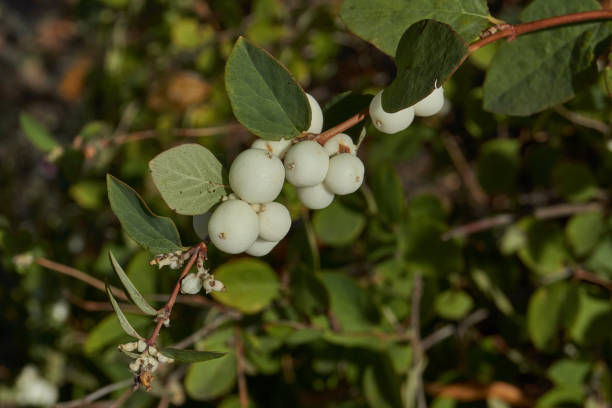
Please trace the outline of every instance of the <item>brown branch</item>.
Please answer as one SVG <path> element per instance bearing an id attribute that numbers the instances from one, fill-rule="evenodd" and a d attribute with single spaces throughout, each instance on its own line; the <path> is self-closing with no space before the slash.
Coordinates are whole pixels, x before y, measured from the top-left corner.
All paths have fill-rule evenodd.
<path id="1" fill-rule="evenodd" d="M 106 291 L 104 282 L 81 271 L 63 264 L 58 263 L 42 257 L 35 260 L 36 263 L 43 267 L 80 280 L 102 291 Z M 114 296 L 124 301 L 128 301 L 127 295 L 121 290 L 115 287 L 109 286 Z"/>
<path id="2" fill-rule="evenodd" d="M 204 326 L 182 340 L 170 346 L 177 349 L 183 349 L 198 341 L 203 338 L 207 336 L 228 321 L 235 318 L 228 317 L 221 315 L 215 319 L 210 323 L 208 325 Z"/>
<path id="3" fill-rule="evenodd" d="M 563 106 L 559 106 L 555 108 L 556 112 L 563 117 L 574 124 L 595 130 L 607 136 L 611 131 L 611 129 L 609 125 L 601 121 L 580 114 L 572 111 L 568 109 Z"/>
<path id="4" fill-rule="evenodd" d="M 322 145 L 335 135 L 339 134 L 352 127 L 362 121 L 368 116 L 369 112 L 369 108 L 366 108 L 361 111 L 343 122 L 333 127 L 318 135 L 311 134 L 304 137 L 304 139 L 311 139 L 316 141 Z"/>
<path id="5" fill-rule="evenodd" d="M 469 315 L 457 325 L 450 324 L 444 326 L 427 336 L 422 342 L 423 350 L 427 350 L 452 335 L 464 332 L 469 328 L 474 326 L 488 317 L 489 313 L 486 309 L 479 309 Z"/>
<path id="6" fill-rule="evenodd" d="M 494 228 L 496 227 L 508 225 L 514 222 L 518 219 L 517 215 L 509 213 L 505 213 L 471 222 L 467 224 L 455 227 L 451 229 L 441 236 L 443 240 L 448 240 L 454 238 L 463 237 Z M 535 209 L 532 215 L 535 218 L 541 220 L 560 218 L 582 213 L 601 210 L 605 207 L 604 204 L 597 202 L 590 203 L 570 204 L 562 204 L 539 208 Z"/>
<path id="7" fill-rule="evenodd" d="M 581 268 L 576 268 L 578 269 L 573 270 L 571 276 L 575 279 L 581 281 L 588 282 L 600 286 L 606 289 L 612 293 L 612 282 L 604 278 L 586 270 Z"/>
<path id="8" fill-rule="evenodd" d="M 519 36 L 528 33 L 545 29 L 574 23 L 597 20 L 612 19 L 612 10 L 603 10 L 598 10 L 574 13 L 547 18 L 526 23 L 514 25 L 502 25 L 498 31 L 483 38 L 469 45 L 468 50 L 471 53 L 493 42 L 500 40 L 507 37 L 510 41 Z"/>
<path id="9" fill-rule="evenodd" d="M 242 337 L 241 330 L 239 326 L 235 326 L 235 337 L 234 335 L 235 342 L 236 362 L 237 372 L 237 376 L 239 393 L 239 397 L 241 408 L 247 408 L 249 404 L 249 397 L 248 390 L 246 382 L 245 370 L 244 357 L 244 347 L 242 341 Z"/>
<path id="10" fill-rule="evenodd" d="M 440 138 L 456 168 L 470 194 L 470 196 L 477 205 L 482 206 L 486 205 L 488 199 L 486 194 L 481 188 L 471 167 L 460 148 L 455 138 L 449 134 L 443 134 Z"/>

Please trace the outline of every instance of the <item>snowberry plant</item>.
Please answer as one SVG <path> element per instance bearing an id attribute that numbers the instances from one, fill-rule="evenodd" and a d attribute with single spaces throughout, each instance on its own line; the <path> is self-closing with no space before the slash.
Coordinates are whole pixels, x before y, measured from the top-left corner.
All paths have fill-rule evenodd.
<path id="1" fill-rule="evenodd" d="M 609 25 L 593 23 L 566 34 L 581 46 L 568 52 L 567 37 L 560 43 L 549 37 L 522 41 L 518 37 L 531 32 L 564 24 L 612 18 L 611 10 L 601 10 L 595 2 L 570 1 L 563 4 L 564 17 L 554 17 L 543 0 L 536 0 L 524 13 L 525 23 L 512 26 L 489 16 L 483 1 L 468 2 L 475 10 L 465 14 L 461 2 L 449 1 L 450 12 L 428 15 L 398 13 L 399 17 L 393 24 L 356 0 L 350 0 L 343 3 L 342 16 L 350 29 L 394 58 L 397 68 L 396 78 L 385 88 L 366 95 L 358 109 L 345 113 L 334 127 L 327 124 L 326 112 L 312 95 L 305 92 L 287 69 L 264 50 L 242 37 L 237 40 L 226 63 L 225 74 L 226 90 L 235 118 L 253 134 L 254 141 L 226 167 L 206 147 L 193 143 L 181 144 L 159 154 L 149 164 L 152 180 L 166 203 L 175 213 L 193 217 L 193 228 L 203 242 L 184 247 L 173 221 L 154 215 L 135 191 L 113 176 L 108 175 L 108 194 L 112 208 L 129 237 L 156 255 L 151 262 L 160 267 L 183 268 L 169 301 L 159 311 L 150 306 L 127 277 L 111 253 L 110 258 L 114 269 L 135 305 L 155 320 L 155 329 L 148 338 L 141 336 L 122 313 L 109 286 L 107 292 L 124 330 L 137 340 L 118 346 L 132 361 L 129 366 L 139 383 L 148 389 L 159 365 L 179 360 L 192 362 L 219 358 L 224 354 L 214 351 L 187 351 L 159 346 L 157 342 L 161 328 L 169 325 L 173 306 L 179 293 L 192 295 L 233 290 L 210 272 L 206 264 L 209 246 L 229 255 L 266 256 L 291 232 L 292 218 L 289 209 L 277 199 L 284 189 L 293 190 L 306 211 L 329 207 L 337 197 L 356 193 L 366 181 L 367 171 L 361 158 L 359 149 L 370 128 L 379 137 L 404 131 L 415 121 L 438 114 L 444 107 L 444 84 L 472 53 L 495 40 L 508 39 L 513 41 L 501 47 L 486 77 L 483 91 L 486 110 L 511 115 L 530 115 L 570 98 L 574 91 L 565 85 L 572 77 L 596 66 L 595 59 L 610 35 Z M 539 40 L 558 51 L 548 59 L 522 59 L 521 55 L 527 49 L 537 52 Z M 534 71 L 553 65 L 560 73 L 543 81 Z M 415 350 L 415 364 L 424 364 L 422 350 Z M 571 60 L 576 51 L 581 55 L 580 63 Z M 437 2 L 422 1 L 430 6 Z M 389 8 L 384 13 L 396 13 Z M 382 1 L 373 1 L 382 7 Z"/>

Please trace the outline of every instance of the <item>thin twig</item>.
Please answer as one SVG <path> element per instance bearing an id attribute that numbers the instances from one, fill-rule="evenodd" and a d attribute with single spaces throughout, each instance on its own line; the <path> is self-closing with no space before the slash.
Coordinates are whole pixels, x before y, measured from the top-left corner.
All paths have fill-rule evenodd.
<path id="1" fill-rule="evenodd" d="M 135 388 L 131 388 L 127 389 L 124 393 L 122 393 L 120 397 L 109 406 L 109 408 L 118 408 L 122 406 L 131 395 L 135 392 Z"/>
<path id="2" fill-rule="evenodd" d="M 559 106 L 554 109 L 557 113 L 569 121 L 575 124 L 588 128 L 595 130 L 605 135 L 609 134 L 611 130 L 610 126 L 603 122 L 596 119 L 591 118 L 572 111 L 568 109 L 563 106 Z"/>
<path id="3" fill-rule="evenodd" d="M 178 349 L 183 349 L 198 341 L 203 338 L 207 336 L 232 318 L 222 315 L 216 318 L 210 323 L 208 325 L 204 326 L 182 340 L 173 345 L 172 347 Z"/>
<path id="4" fill-rule="evenodd" d="M 475 174 L 460 148 L 455 138 L 449 134 L 443 134 L 440 138 L 456 168 L 470 194 L 470 196 L 477 205 L 482 206 L 486 205 L 488 200 L 487 196 L 478 183 Z"/>
<path id="5" fill-rule="evenodd" d="M 471 53 L 491 43 L 507 37 L 511 40 L 517 37 L 524 34 L 549 28 L 575 23 L 588 21 L 599 20 L 612 19 L 612 10 L 594 10 L 557 16 L 516 25 L 502 24 L 498 31 L 483 38 L 469 45 L 468 49 L 470 54 Z"/>
<path id="6" fill-rule="evenodd" d="M 247 408 L 249 404 L 249 397 L 248 390 L 246 382 L 245 370 L 244 357 L 244 347 L 242 341 L 242 337 L 241 330 L 239 326 L 235 326 L 235 347 L 236 357 L 237 379 L 238 383 L 239 397 L 241 408 Z"/>
<path id="7" fill-rule="evenodd" d="M 442 327 L 426 337 L 422 342 L 423 350 L 427 350 L 447 338 L 457 333 L 461 333 L 473 326 L 479 323 L 488 317 L 489 314 L 487 310 L 483 309 L 479 309 L 469 315 L 462 321 L 456 325 L 449 324 Z"/>
<path id="8" fill-rule="evenodd" d="M 581 268 L 577 268 L 572 271 L 572 277 L 577 280 L 582 281 L 588 282 L 593 284 L 598 285 L 606 289 L 612 293 L 612 282 L 604 278 L 586 270 Z"/>
<path id="9" fill-rule="evenodd" d="M 413 374 L 419 376 L 416 379 L 416 394 L 417 408 L 426 408 L 427 406 L 424 387 L 422 377 L 422 370 L 424 366 L 424 349 L 421 342 L 420 331 L 420 311 L 422 292 L 422 288 L 423 282 L 421 274 L 417 272 L 414 277 L 413 287 L 411 300 L 410 323 L 412 335 L 410 339 L 413 351 Z"/>
<path id="10" fill-rule="evenodd" d="M 447 240 L 470 235 L 497 227 L 508 225 L 514 222 L 518 219 L 518 215 L 508 213 L 501 214 L 471 222 L 451 229 L 441 236 L 443 240 Z M 598 202 L 592 202 L 590 203 L 568 204 L 559 204 L 535 209 L 531 215 L 535 218 L 541 220 L 560 218 L 582 213 L 605 209 L 605 204 Z"/>
<path id="11" fill-rule="evenodd" d="M 111 384 L 105 386 L 89 394 L 82 398 L 76 400 L 59 403 L 54 405 L 55 408 L 74 408 L 84 406 L 91 403 L 96 400 L 102 397 L 115 391 L 129 386 L 133 384 L 133 379 L 127 379 L 129 380 L 124 380 Z"/>
<path id="12" fill-rule="evenodd" d="M 345 121 L 333 127 L 318 135 L 308 135 L 305 139 L 313 139 L 322 145 L 331 138 L 336 135 L 343 132 L 348 129 L 352 127 L 362 121 L 368 116 L 369 112 L 369 108 L 366 108 Z"/>

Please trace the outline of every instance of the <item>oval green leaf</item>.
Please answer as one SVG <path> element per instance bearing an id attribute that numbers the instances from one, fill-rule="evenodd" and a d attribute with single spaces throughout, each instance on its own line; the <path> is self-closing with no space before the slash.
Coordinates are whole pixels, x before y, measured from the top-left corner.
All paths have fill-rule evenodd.
<path id="1" fill-rule="evenodd" d="M 118 262 L 110 250 L 109 252 L 109 256 L 113 269 L 120 279 L 130 298 L 137 307 L 146 314 L 154 316 L 158 313 L 144 298 L 128 277 L 121 266 Z"/>
<path id="2" fill-rule="evenodd" d="M 279 281 L 277 276 L 269 265 L 261 261 L 253 259 L 243 259 L 227 263 L 217 268 L 214 272 L 215 278 L 223 282 L 226 288 L 226 292 L 213 292 L 212 295 L 217 301 L 235 308 L 245 313 L 257 313 L 263 309 L 278 295 L 279 289 Z"/>
<path id="3" fill-rule="evenodd" d="M 479 33 L 487 27 L 489 15 L 486 0 L 344 0 L 341 9 L 341 17 L 351 31 L 363 39 L 372 43 L 390 56 L 394 55 L 405 28 L 422 19 L 433 19 L 448 24 L 462 37 L 469 41 L 477 37 Z"/>
<path id="4" fill-rule="evenodd" d="M 182 248 L 179 234 L 173 221 L 166 217 L 160 217 L 153 214 L 144 201 L 131 187 L 109 174 L 108 173 L 107 178 L 108 194 L 111 207 L 123 227 L 131 238 L 146 249 L 157 254 L 173 252 Z"/>
<path id="5" fill-rule="evenodd" d="M 264 50 L 251 44 L 241 36 L 237 41 L 227 61 L 225 72 L 225 80 L 227 92 L 235 116 L 239 122 L 259 137 L 269 140 L 289 139 L 298 136 L 310 127 L 311 115 L 310 107 L 304 92 L 291 75 L 288 70 Z"/>
<path id="6" fill-rule="evenodd" d="M 229 352 L 221 358 L 193 364 L 188 369 L 185 379 L 185 387 L 188 394 L 191 398 L 201 401 L 213 399 L 223 395 L 229 391 L 234 387 L 236 380 L 236 357 L 234 352 Z"/>
<path id="7" fill-rule="evenodd" d="M 413 105 L 427 96 L 437 87 L 441 86 L 454 72 L 461 64 L 467 55 L 468 51 L 467 45 L 463 39 L 457 35 L 449 25 L 432 20 L 422 20 L 410 26 L 402 36 L 398 45 L 395 57 L 397 72 L 395 79 L 384 91 L 382 98 L 383 109 L 388 112 L 396 112 Z"/>
<path id="8" fill-rule="evenodd" d="M 204 213 L 221 200 L 229 191 L 227 186 L 224 182 L 225 178 L 224 170 L 221 164 L 209 150 L 199 144 L 183 144 L 163 152 L 150 161 L 149 165 L 154 183 L 168 206 L 179 214 L 190 215 L 196 215 Z"/>
<path id="9" fill-rule="evenodd" d="M 435 303 L 435 309 L 437 314 L 443 318 L 451 320 L 458 320 L 464 317 L 472 310 L 474 303 L 471 297 L 465 292 L 454 290 L 447 290 L 436 296 Z"/>
<path id="10" fill-rule="evenodd" d="M 330 206 L 322 210 L 316 211 L 313 217 L 313 227 L 318 238 L 323 242 L 329 245 L 336 246 L 340 246 L 349 244 L 355 240 L 362 232 L 366 223 L 365 217 L 362 213 L 351 210 L 342 205 L 337 199 Z"/>
<path id="11" fill-rule="evenodd" d="M 49 152 L 60 145 L 50 133 L 44 125 L 26 113 L 21 113 L 20 120 L 21 127 L 26 136 L 35 147 L 44 152 Z"/>

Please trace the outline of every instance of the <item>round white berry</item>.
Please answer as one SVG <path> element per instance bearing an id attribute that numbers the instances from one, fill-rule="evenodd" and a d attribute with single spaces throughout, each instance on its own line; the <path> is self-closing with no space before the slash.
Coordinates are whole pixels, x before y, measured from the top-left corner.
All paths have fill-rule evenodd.
<path id="1" fill-rule="evenodd" d="M 277 202 L 272 202 L 265 204 L 261 204 L 258 214 L 259 222 L 259 238 L 268 241 L 279 241 L 285 237 L 291 226 L 291 219 L 289 211 L 284 205 Z"/>
<path id="2" fill-rule="evenodd" d="M 310 127 L 306 131 L 307 133 L 311 133 L 318 134 L 322 132 L 323 126 L 323 113 L 320 106 L 314 97 L 310 94 L 306 93 L 307 98 L 309 103 L 312 115 L 311 116 L 311 120 Z"/>
<path id="3" fill-rule="evenodd" d="M 306 207 L 310 209 L 321 209 L 326 207 L 330 205 L 334 198 L 334 194 L 325 187 L 323 183 L 321 183 L 316 185 L 307 187 L 300 187 L 296 189 L 298 198 L 302 204 Z"/>
<path id="4" fill-rule="evenodd" d="M 247 149 L 239 154 L 231 165 L 229 173 L 229 182 L 232 189 L 241 199 L 251 203 L 260 203 L 273 201 L 277 197 L 281 190 L 284 182 L 285 172 L 283 165 L 279 158 L 269 152 L 257 149 Z"/>
<path id="5" fill-rule="evenodd" d="M 345 153 L 356 154 L 356 147 L 352 139 L 349 135 L 343 133 L 339 133 L 328 140 L 324 145 L 325 149 L 328 153 L 330 157 L 339 153 Z"/>
<path id="6" fill-rule="evenodd" d="M 211 215 L 210 212 L 206 212 L 205 214 L 197 215 L 193 216 L 192 222 L 194 231 L 198 235 L 200 239 L 205 240 L 208 236 L 208 226 L 209 220 Z"/>
<path id="7" fill-rule="evenodd" d="M 208 229 L 211 242 L 220 250 L 227 253 L 234 254 L 243 252 L 249 248 L 256 239 L 259 233 L 259 221 L 257 215 L 250 205 L 244 201 L 240 200 L 231 200 L 221 203 L 212 214 L 209 223 Z"/>
<path id="8" fill-rule="evenodd" d="M 412 123 L 415 114 L 413 106 L 406 108 L 394 113 L 385 112 L 382 106 L 382 95 L 383 91 L 381 91 L 375 95 L 370 104 L 369 111 L 372 122 L 378 130 L 384 133 L 391 134 L 396 133 L 405 129 Z"/>
<path id="9" fill-rule="evenodd" d="M 297 187 L 303 187 L 312 186 L 321 183 L 324 179 L 328 169 L 329 161 L 329 156 L 324 148 L 318 143 L 312 140 L 308 140 L 297 143 L 290 148 L 287 152 L 284 160 L 285 172 L 286 177 L 289 182 Z"/>
<path id="10" fill-rule="evenodd" d="M 415 115 L 425 117 L 434 115 L 438 113 L 442 108 L 444 104 L 444 97 L 443 88 L 437 88 L 425 98 L 418 102 L 413 106 Z"/>
<path id="11" fill-rule="evenodd" d="M 273 141 L 262 139 L 256 139 L 250 147 L 254 149 L 265 150 L 282 159 L 287 151 L 291 145 L 291 140 L 282 139 L 278 141 Z"/>
<path id="12" fill-rule="evenodd" d="M 181 292 L 185 294 L 197 294 L 202 288 L 202 280 L 194 273 L 190 273 L 182 279 L 181 284 Z"/>
<path id="13" fill-rule="evenodd" d="M 249 255 L 258 257 L 266 255 L 278 244 L 278 241 L 268 241 L 261 239 L 257 239 L 246 252 Z"/>
<path id="14" fill-rule="evenodd" d="M 324 183 L 328 190 L 338 195 L 346 195 L 354 192 L 362 185 L 364 177 L 364 166 L 362 162 L 357 156 L 347 153 L 342 153 L 331 158 L 328 172 Z"/>

